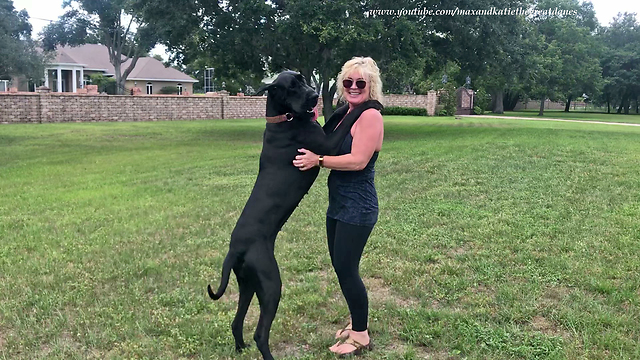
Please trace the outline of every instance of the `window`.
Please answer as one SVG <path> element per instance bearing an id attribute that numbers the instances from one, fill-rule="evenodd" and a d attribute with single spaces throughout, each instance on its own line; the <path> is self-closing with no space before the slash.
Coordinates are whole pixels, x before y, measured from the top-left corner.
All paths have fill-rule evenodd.
<path id="1" fill-rule="evenodd" d="M 0 92 L 5 92 L 9 91 L 9 81 L 7 80 L 0 80 Z"/>
<path id="2" fill-rule="evenodd" d="M 183 89 L 183 85 L 180 83 L 178 83 L 177 86 L 177 91 L 178 89 L 177 93 L 178 95 L 182 95 Z"/>
<path id="3" fill-rule="evenodd" d="M 153 94 L 153 84 L 149 82 L 146 85 L 146 93 L 149 95 Z"/>

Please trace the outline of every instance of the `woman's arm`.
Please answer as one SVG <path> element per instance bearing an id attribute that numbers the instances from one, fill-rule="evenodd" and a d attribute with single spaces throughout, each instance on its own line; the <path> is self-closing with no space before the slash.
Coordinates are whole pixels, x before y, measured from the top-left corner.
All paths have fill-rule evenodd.
<path id="1" fill-rule="evenodd" d="M 354 125 L 353 139 L 351 153 L 337 156 L 324 156 L 323 166 L 331 169 L 353 171 L 361 170 L 367 165 L 373 154 L 379 148 L 383 131 L 383 120 L 380 112 L 374 109 L 369 109 L 364 111 Z M 306 149 L 298 149 L 302 154 L 297 156 L 293 163 L 297 167 L 303 171 L 319 165 L 318 155 Z"/>

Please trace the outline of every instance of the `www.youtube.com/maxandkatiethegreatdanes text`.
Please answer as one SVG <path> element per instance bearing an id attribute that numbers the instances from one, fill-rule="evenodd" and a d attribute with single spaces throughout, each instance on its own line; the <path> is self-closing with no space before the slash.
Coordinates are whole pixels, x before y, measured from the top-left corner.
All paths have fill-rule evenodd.
<path id="1" fill-rule="evenodd" d="M 502 8 L 500 9 L 493 7 L 486 9 L 475 10 L 461 9 L 457 7 L 454 9 L 428 9 L 424 8 L 420 9 L 396 9 L 392 10 L 378 9 L 374 9 L 368 10 L 368 15 L 373 17 L 380 16 L 468 16 L 503 16 L 507 15 L 516 16 L 520 15 L 529 16 L 573 16 L 577 15 L 577 10 L 565 10 L 556 8 L 552 9 L 551 8 L 542 10 L 538 9 L 513 8 Z"/>

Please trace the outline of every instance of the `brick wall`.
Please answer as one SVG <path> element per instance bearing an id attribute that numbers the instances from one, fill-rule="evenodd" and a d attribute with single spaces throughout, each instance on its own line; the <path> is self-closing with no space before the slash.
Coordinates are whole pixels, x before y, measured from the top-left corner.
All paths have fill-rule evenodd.
<path id="1" fill-rule="evenodd" d="M 223 114 L 221 118 L 229 119 L 246 118 L 259 118 L 265 116 L 266 104 L 266 96 L 221 96 L 223 99 L 223 105 L 222 109 Z"/>
<path id="2" fill-rule="evenodd" d="M 525 103 L 518 101 L 514 109 L 515 111 L 527 109 L 539 110 L 540 106 L 540 100 L 529 100 Z M 565 102 L 553 102 L 548 99 L 545 102 L 544 109 L 565 110 Z"/>
<path id="3" fill-rule="evenodd" d="M 389 94 L 385 94 L 382 103 L 385 107 L 386 106 L 415 107 L 427 109 L 427 113 L 431 116 L 435 114 L 437 102 L 437 96 L 436 91 L 429 91 L 427 95 L 407 95 Z"/>
<path id="4" fill-rule="evenodd" d="M 62 93 L 0 93 L 0 123 L 39 123 L 62 122 L 135 121 L 215 119 L 258 118 L 265 117 L 266 97 L 216 95 L 210 96 L 179 96 L 175 95 L 141 96 L 117 96 Z M 435 113 L 437 97 L 434 91 L 426 95 L 386 95 L 382 103 L 386 106 L 425 107 L 431 116 Z M 321 115 L 322 98 L 317 102 Z"/>
<path id="5" fill-rule="evenodd" d="M 206 119 L 222 119 L 222 97 L 186 96 L 117 96 L 95 95 L 19 93 L 18 94 L 0 93 L 0 123 L 30 123 L 101 121 L 142 121 L 165 120 Z"/>

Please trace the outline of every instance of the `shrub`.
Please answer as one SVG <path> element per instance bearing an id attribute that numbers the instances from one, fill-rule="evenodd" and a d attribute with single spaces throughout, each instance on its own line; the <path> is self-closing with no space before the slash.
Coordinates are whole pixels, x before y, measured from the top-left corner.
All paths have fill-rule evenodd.
<path id="1" fill-rule="evenodd" d="M 390 106 L 385 108 L 381 111 L 382 115 L 394 115 L 415 116 L 428 116 L 427 110 L 425 108 L 405 107 Z"/>
<path id="2" fill-rule="evenodd" d="M 98 86 L 98 93 L 106 93 L 110 95 L 114 95 L 117 94 L 117 87 L 115 78 L 111 77 L 107 77 L 102 74 L 96 73 L 98 74 L 91 74 L 90 76 L 91 84 Z"/>
<path id="3" fill-rule="evenodd" d="M 447 115 L 447 110 L 445 109 L 443 109 L 438 112 L 438 116 L 447 116 L 448 114 Z"/>
<path id="4" fill-rule="evenodd" d="M 475 115 L 480 115 L 484 114 L 484 109 L 481 107 L 476 105 L 475 107 L 474 105 L 473 111 Z"/>
<path id="5" fill-rule="evenodd" d="M 474 100 L 474 113 L 479 114 L 483 114 L 486 109 L 487 111 L 491 101 L 490 96 L 483 88 L 479 88 L 475 93 Z M 480 113 L 476 112 L 476 107 L 479 107 L 481 111 Z"/>
<path id="6" fill-rule="evenodd" d="M 159 92 L 161 94 L 178 94 L 178 87 L 176 86 L 164 86 L 166 87 L 162 87 Z"/>
<path id="7" fill-rule="evenodd" d="M 443 109 L 447 115 L 442 115 L 442 111 L 438 112 L 439 116 L 454 116 L 457 108 L 456 89 L 452 82 L 445 84 L 444 89 L 440 93 L 440 104 L 443 105 Z"/>

